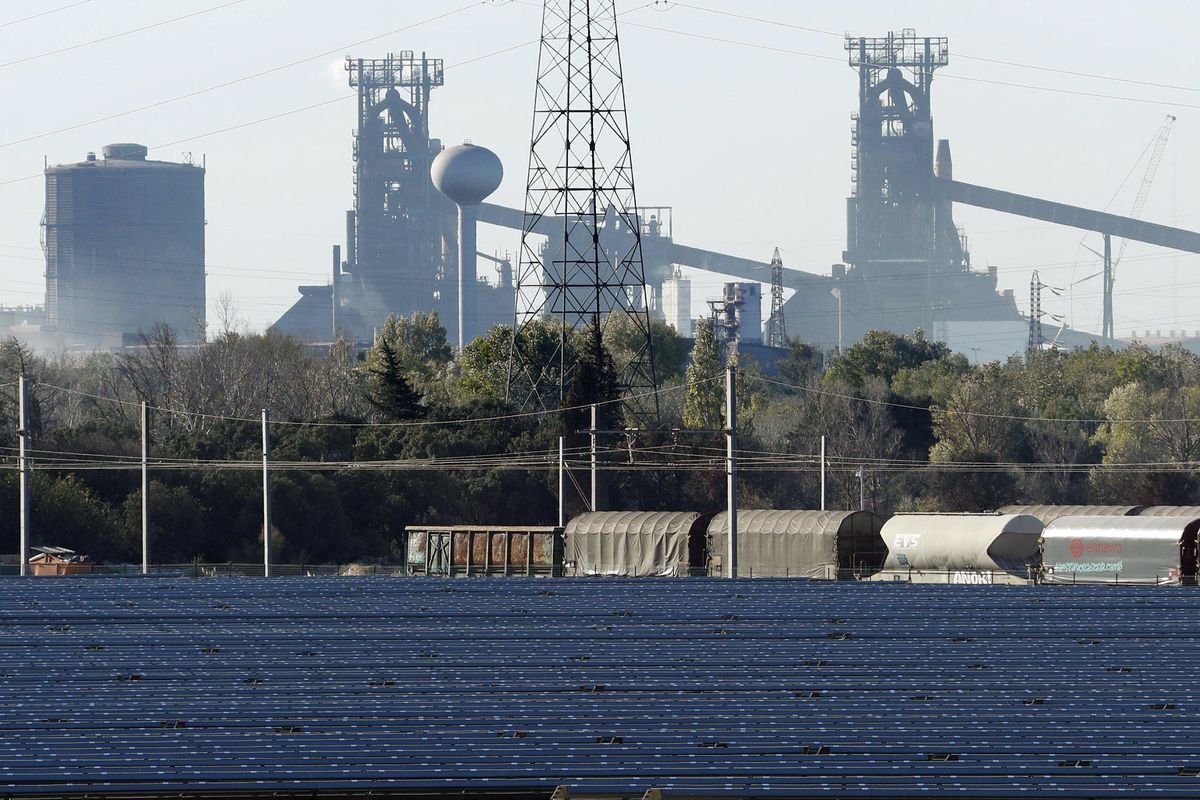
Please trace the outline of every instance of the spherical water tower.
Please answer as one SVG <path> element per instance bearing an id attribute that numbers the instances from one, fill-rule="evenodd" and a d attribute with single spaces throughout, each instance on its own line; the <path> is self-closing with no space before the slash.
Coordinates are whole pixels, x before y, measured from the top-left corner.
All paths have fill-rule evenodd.
<path id="1" fill-rule="evenodd" d="M 466 333 L 476 322 L 477 269 L 476 264 L 477 238 L 476 234 L 478 206 L 499 187 L 503 176 L 503 169 L 499 158 L 486 148 L 466 143 L 447 148 L 436 157 L 431 166 L 431 178 L 435 187 L 458 206 L 458 241 L 459 245 L 457 343 L 460 351 L 467 342 Z"/>

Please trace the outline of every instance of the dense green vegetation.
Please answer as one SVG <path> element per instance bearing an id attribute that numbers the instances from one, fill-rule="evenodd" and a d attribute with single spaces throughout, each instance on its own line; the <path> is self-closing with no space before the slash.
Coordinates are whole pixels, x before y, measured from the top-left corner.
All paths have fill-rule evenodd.
<path id="1" fill-rule="evenodd" d="M 274 420 L 274 547 L 281 562 L 395 560 L 403 526 L 429 522 L 550 523 L 557 514 L 555 451 L 564 432 L 570 448 L 586 445 L 587 412 L 522 417 L 505 399 L 510 328 L 498 327 L 456 357 L 435 315 L 389 319 L 370 351 L 356 355 L 345 342 L 320 355 L 286 337 L 225 331 L 204 346 L 182 346 L 166 328 L 146 333 L 142 346 L 121 353 L 36 357 L 13 339 L 0 346 L 0 422 L 6 466 L 0 486 L 0 535 L 10 553 L 17 538 L 16 377 L 24 372 L 33 385 L 31 430 L 38 468 L 33 480 L 33 542 L 71 547 L 102 560 L 137 560 L 140 537 L 139 477 L 135 469 L 104 467 L 104 461 L 138 454 L 138 405 L 143 400 L 159 410 L 152 419 L 153 455 L 173 465 L 155 470 L 151 498 L 156 561 L 255 560 L 261 551 L 259 411 L 268 407 Z M 745 507 L 812 508 L 820 501 L 814 458 L 824 434 L 830 460 L 829 507 L 857 507 L 861 466 L 870 507 L 885 513 L 900 509 L 984 510 L 1011 502 L 1185 504 L 1200 502 L 1200 486 L 1189 464 L 1200 459 L 1200 359 L 1180 348 L 1046 352 L 978 366 L 921 336 L 874 332 L 837 358 L 795 341 L 770 381 L 748 359 L 739 365 L 739 445 L 748 455 L 740 490 Z M 605 444 L 628 469 L 603 473 L 603 508 L 720 510 L 724 501 L 720 434 L 676 431 L 721 429 L 725 397 L 720 354 L 710 325 L 701 322 L 693 350 L 667 327 L 655 325 L 656 370 L 661 384 L 659 429 L 651 431 L 614 405 L 603 406 L 601 428 L 643 427 L 638 433 L 607 434 Z M 629 330 L 614 324 L 604 331 L 605 357 L 580 360 L 566 406 L 613 398 L 619 372 L 637 348 Z M 558 332 L 549 324 L 526 327 L 526 351 L 555 350 Z M 419 459 L 456 459 L 455 468 L 395 469 Z M 569 488 L 568 512 L 584 511 L 582 495 Z M 523 453 L 541 461 L 526 469 L 509 468 Z M 568 358 L 588 351 L 582 340 L 568 343 Z M 331 462 L 329 469 L 285 468 L 289 464 Z M 338 467 L 337 462 L 373 462 L 370 468 Z M 641 469 L 655 458 L 676 468 Z M 472 459 L 501 455 L 467 469 Z"/>

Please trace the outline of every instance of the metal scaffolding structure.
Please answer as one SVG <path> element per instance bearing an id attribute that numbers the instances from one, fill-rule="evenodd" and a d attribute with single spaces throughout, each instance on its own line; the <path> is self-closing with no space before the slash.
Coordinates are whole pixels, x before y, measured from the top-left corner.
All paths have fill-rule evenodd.
<path id="1" fill-rule="evenodd" d="M 517 279 L 517 300 L 508 371 L 508 395 L 519 407 L 551 409 L 560 407 L 583 360 L 602 365 L 607 357 L 602 332 L 617 320 L 633 327 L 636 342 L 627 361 L 615 365 L 618 388 L 625 393 L 644 396 L 645 407 L 636 410 L 657 418 L 656 385 L 642 248 L 643 227 L 637 210 L 614 0 L 545 0 L 544 6 L 527 187 Z M 548 353 L 529 337 L 530 326 L 548 318 L 557 322 L 557 340 Z M 556 230 L 543 248 L 538 230 L 546 219 L 554 219 Z"/>

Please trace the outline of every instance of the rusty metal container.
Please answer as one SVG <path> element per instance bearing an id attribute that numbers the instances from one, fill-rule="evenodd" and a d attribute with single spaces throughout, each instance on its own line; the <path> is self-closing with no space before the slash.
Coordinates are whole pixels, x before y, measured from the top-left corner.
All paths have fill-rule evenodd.
<path id="1" fill-rule="evenodd" d="M 563 529 L 555 526 L 426 526 L 407 526 L 405 532 L 406 554 L 406 574 L 413 575 L 453 576 L 493 576 L 526 575 L 558 576 L 562 574 L 563 552 Z"/>

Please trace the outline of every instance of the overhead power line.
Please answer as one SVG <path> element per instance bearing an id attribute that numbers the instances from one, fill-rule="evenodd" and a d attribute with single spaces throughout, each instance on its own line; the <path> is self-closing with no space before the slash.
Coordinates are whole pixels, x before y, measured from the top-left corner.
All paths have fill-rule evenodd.
<path id="1" fill-rule="evenodd" d="M 988 474 L 1018 471 L 1030 473 L 1119 474 L 1186 473 L 1200 469 L 1200 461 L 1155 461 L 1115 463 L 1053 462 L 931 462 L 921 460 L 829 455 L 823 468 L 830 473 L 852 474 L 862 469 L 878 472 Z M 560 454 L 554 449 L 424 458 L 381 459 L 361 461 L 272 461 L 272 472 L 398 472 L 402 471 L 445 472 L 488 470 L 540 471 L 556 465 Z M 724 470 L 726 457 L 724 449 L 710 448 L 711 453 L 673 451 L 662 448 L 631 447 L 598 449 L 596 469 L 619 472 L 707 472 Z M 32 468 L 41 471 L 125 471 L 141 469 L 141 461 L 135 456 L 31 449 Z M 738 450 L 739 468 L 758 473 L 814 473 L 823 469 L 817 454 Z M 157 472 L 173 470 L 185 472 L 258 471 L 263 467 L 258 458 L 198 459 L 151 457 L 148 466 Z M 592 467 L 587 447 L 572 447 L 561 453 L 567 470 L 584 471 Z M 0 447 L 6 458 L 13 458 L 19 448 Z M 15 469 L 14 462 L 0 463 L 0 469 Z"/>
<path id="2" fill-rule="evenodd" d="M 247 0 L 229 0 L 229 2 L 199 10 L 191 13 L 137 28 L 125 31 L 69 46 L 1 63 L 0 68 L 22 64 L 116 39 L 157 28 L 247 2 Z"/>
<path id="3" fill-rule="evenodd" d="M 747 375 L 748 379 L 809 394 L 847 400 L 870 405 L 919 411 L 933 414 L 940 413 L 950 416 L 955 416 L 1029 422 L 1045 422 L 1083 424 L 1175 424 L 1200 422 L 1200 418 L 1116 418 L 1078 418 L 988 413 L 893 402 L 792 384 L 763 377 Z"/>
<path id="4" fill-rule="evenodd" d="M 298 59 L 196 90 L 90 120 L 74 124 L 0 144 L 0 149 L 21 144 L 153 109 L 223 89 L 330 56 L 343 54 L 353 48 L 426 25 L 483 5 L 479 0 L 474 0 L 463 6 L 336 48 Z"/>
<path id="5" fill-rule="evenodd" d="M 723 374 L 712 377 L 614 399 L 544 411 L 539 410 L 478 417 L 468 417 L 445 420 L 414 420 L 389 423 L 328 421 L 324 422 L 272 420 L 271 426 L 354 428 L 413 428 L 447 426 L 502 421 L 523 418 L 551 416 L 557 414 L 588 409 L 593 405 L 604 406 L 634 401 L 655 395 L 683 390 L 691 386 L 724 380 Z M 194 418 L 259 424 L 262 418 L 231 416 L 149 405 L 150 410 L 161 413 Z M 35 386 L 91 399 L 131 407 L 140 407 L 140 403 L 86 392 L 39 381 Z"/>
<path id="6" fill-rule="evenodd" d="M 170 142 L 158 144 L 148 147 L 151 151 L 249 127 L 330 105 L 355 97 L 352 93 L 342 96 L 260 118 L 208 132 L 187 137 Z M 536 43 L 536 41 L 526 41 L 446 66 L 444 69 L 448 70 L 476 63 L 496 56 L 503 55 Z M 0 181 L 0 187 L 4 186 L 42 178 L 43 174 L 39 173 Z M 210 89 L 189 94 L 176 99 L 193 96 L 219 87 L 210 87 Z M 6 144 L 0 144 L 0 148 L 30 140 L 26 139 Z M 61 130 L 68 130 L 92 123 L 82 124 Z M 52 134 L 48 133 L 30 138 L 39 138 Z M 479 3 L 474 3 L 459 10 L 464 10 Z M 155 105 L 161 105 L 175 100 L 169 100 Z M 103 119 L 110 119 L 123 114 L 118 114 Z"/>
<path id="7" fill-rule="evenodd" d="M 955 52 L 952 57 L 975 61 L 1063 75 L 1150 87 L 1190 92 L 1200 92 L 1200 88 L 1189 86 L 1114 76 L 978 56 Z M 780 20 L 724 11 L 671 0 L 659 0 L 665 11 L 676 6 L 717 15 L 845 39 L 847 34 L 785 22 Z"/>
<path id="8" fill-rule="evenodd" d="M 1200 104 L 1192 104 L 1158 100 L 1044 86 L 948 73 L 941 73 L 942 78 L 966 81 L 1059 94 L 1179 108 L 1200 108 Z M 696 39 L 827 61 L 843 62 L 843 58 L 817 53 L 738 40 L 663 27 L 631 22 L 626 24 L 627 27 L 634 27 Z"/>
<path id="9" fill-rule="evenodd" d="M 148 150 L 155 150 L 178 145 L 213 136 L 261 124 L 341 102 L 354 98 L 355 94 L 347 94 L 301 107 L 236 124 L 149 147 Z"/>
<path id="10" fill-rule="evenodd" d="M 63 11 L 92 2 L 92 0 L 77 0 L 76 2 L 43 11 L 20 18 L 0 23 L 0 29 L 6 28 L 15 25 Z"/>

